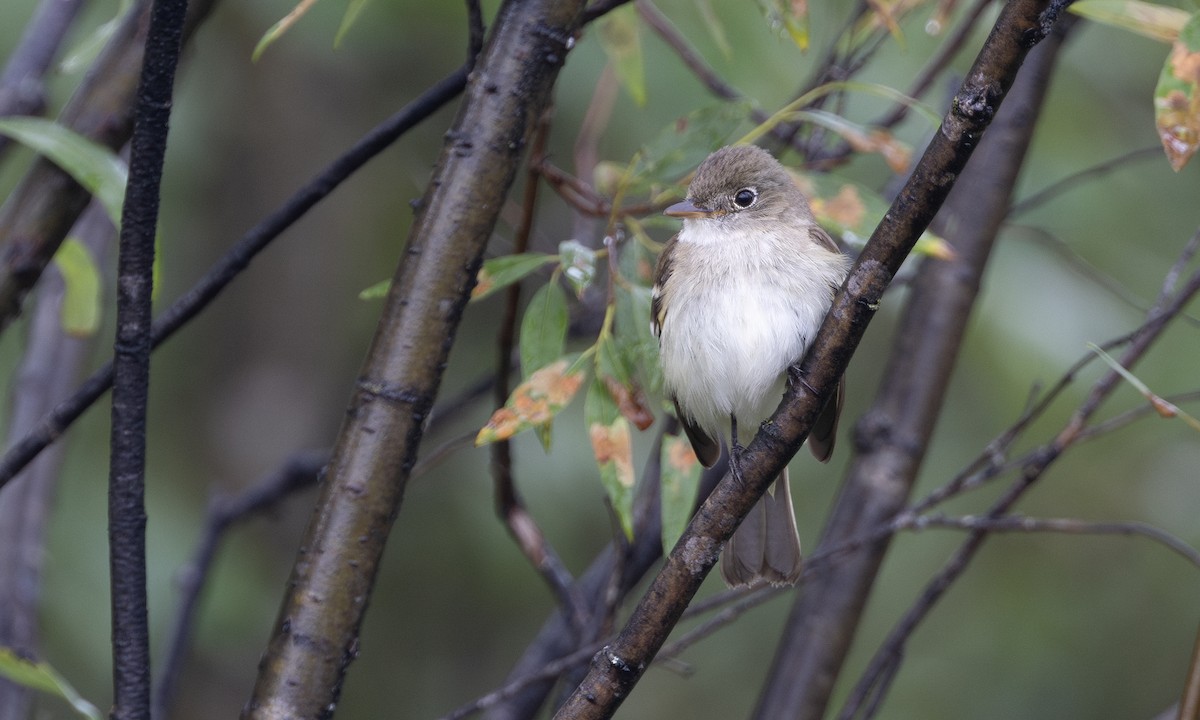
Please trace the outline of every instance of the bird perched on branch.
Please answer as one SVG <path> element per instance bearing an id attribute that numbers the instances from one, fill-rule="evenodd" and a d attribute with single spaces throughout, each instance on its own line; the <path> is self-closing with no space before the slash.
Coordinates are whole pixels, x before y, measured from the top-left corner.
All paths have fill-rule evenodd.
<path id="1" fill-rule="evenodd" d="M 659 340 L 664 386 L 700 462 L 710 468 L 720 456 L 720 438 L 729 431 L 731 470 L 740 474 L 738 424 L 755 429 L 771 415 L 781 398 L 789 367 L 801 361 L 848 270 L 849 262 L 814 218 L 808 202 L 785 168 L 769 153 L 755 146 L 732 146 L 715 151 L 697 168 L 684 201 L 666 208 L 665 215 L 684 219 L 681 231 L 667 242 L 658 260 L 652 297 L 652 325 Z M 737 530 L 723 553 L 721 568 L 725 581 L 734 587 L 764 580 L 776 584 L 795 584 L 801 572 L 801 553 L 786 468 Z M 815 422 L 807 441 L 812 454 L 823 463 L 831 457 L 844 390 L 842 382 Z"/>

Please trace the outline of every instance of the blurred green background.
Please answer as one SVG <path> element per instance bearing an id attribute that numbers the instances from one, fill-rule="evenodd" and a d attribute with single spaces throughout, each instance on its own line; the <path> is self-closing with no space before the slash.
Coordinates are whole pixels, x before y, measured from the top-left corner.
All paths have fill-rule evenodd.
<path id="1" fill-rule="evenodd" d="M 393 273 L 412 217 L 409 201 L 420 197 L 454 110 L 453 104 L 402 138 L 288 232 L 208 311 L 154 356 L 148 478 L 151 616 L 157 661 L 177 602 L 172 579 L 193 548 L 209 497 L 249 486 L 297 450 L 332 443 L 380 307 L 357 292 Z M 188 48 L 179 79 L 164 181 L 161 307 L 181 293 L 237 238 L 376 123 L 461 64 L 467 47 L 463 4 L 381 0 L 370 4 L 337 50 L 332 43 L 345 4 L 322 2 L 255 64 L 249 55 L 263 32 L 292 8 L 288 0 L 221 4 Z M 1007 534 L 995 538 L 914 637 L 883 718 L 1148 718 L 1176 700 L 1200 619 L 1200 571 L 1144 539 Z M 1176 174 L 1157 156 L 1112 173 L 1019 218 L 1000 239 L 917 493 L 940 486 L 1020 414 L 1033 387 L 1051 383 L 1093 343 L 1124 334 L 1139 324 L 1143 312 L 1096 282 L 1106 276 L 1147 307 L 1174 258 L 1200 222 L 1200 181 L 1195 164 Z M 554 603 L 493 514 L 487 450 L 466 449 L 410 484 L 338 711 L 338 718 L 433 718 L 497 686 Z M 174 718 L 233 717 L 247 698 L 313 498 L 308 492 L 233 532 L 218 560 L 200 615 Z M 1113 29 L 1081 22 L 1064 53 L 1020 185 L 1019 198 L 1086 166 L 1156 143 L 1150 95 L 1168 47 Z M 101 405 L 74 428 L 46 556 L 44 655 L 101 708 L 110 699 L 105 511 L 108 407 Z M 1149 522 L 1200 545 L 1200 437 L 1181 422 L 1150 419 L 1069 452 L 1019 508 L 1028 514 Z M 653 667 L 620 712 L 630 718 L 731 718 L 750 712 L 790 601 L 778 598 L 682 656 L 694 675 Z M 724 55 L 690 0 L 661 0 L 660 6 L 723 77 L 768 112 L 790 100 L 843 22 L 843 3 L 812 2 L 813 51 L 805 54 L 769 27 L 755 3 L 711 3 L 733 50 Z M 572 571 L 581 571 L 611 532 L 577 406 L 560 419 L 550 457 L 527 435 L 515 443 L 519 484 L 535 516 Z M 841 448 L 828 467 L 799 456 L 792 474 L 802 539 L 813 548 L 850 452 L 849 433 L 875 388 L 905 291 L 892 291 L 852 364 Z M 601 159 L 622 162 L 687 111 L 716 103 L 662 42 L 643 29 L 648 102 L 640 108 L 623 92 L 600 145 Z M 951 530 L 899 536 L 883 569 L 840 688 L 846 692 L 887 631 L 962 537 Z M 606 60 L 594 27 L 582 37 L 559 78 L 550 148 L 556 164 L 570 169 L 573 142 Z M 464 319 L 440 396 L 451 397 L 490 371 L 500 303 L 472 304 Z M 1200 338 L 1195 323 L 1177 323 L 1136 372 L 1161 394 L 1196 389 Z M 905 88 L 943 38 L 923 33 L 927 7 L 906 19 L 903 48 L 889 41 L 859 79 Z M 544 192 L 534 235 L 536 249 L 550 251 L 573 234 L 571 213 L 551 192 Z M 1102 369 L 1095 363 L 1019 447 L 1028 448 L 1054 434 Z M 994 7 L 926 101 L 941 110 L 984 38 Z M 487 396 L 425 438 L 427 451 L 485 422 L 491 403 Z M 6 57 L 34 6 L 34 0 L 0 2 L 0 56 Z M 879 157 L 863 157 L 842 172 L 880 189 L 893 178 Z M 117 0 L 93 1 L 72 45 L 116 12 Z M 979 512 L 1003 483 L 953 502 L 946 512 Z M 0 343 L 1 368 L 12 378 L 21 335 L 11 331 Z M 920 152 L 932 128 L 911 117 L 898 133 Z M 867 122 L 885 105 L 860 96 L 845 109 L 851 119 Z M 0 170 L 5 194 L 30 156 L 18 151 Z M 1052 236 L 1093 267 L 1082 273 L 1046 244 Z M 1138 394 L 1123 387 L 1103 416 L 1138 405 Z M 490 253 L 507 253 L 513 228 L 501 222 Z M 78 77 L 54 79 L 54 107 L 60 107 Z M 64 706 L 45 700 L 38 717 L 69 717 Z M 97 343 L 96 363 L 107 356 L 108 327 Z M 638 438 L 639 468 L 652 437 Z"/>

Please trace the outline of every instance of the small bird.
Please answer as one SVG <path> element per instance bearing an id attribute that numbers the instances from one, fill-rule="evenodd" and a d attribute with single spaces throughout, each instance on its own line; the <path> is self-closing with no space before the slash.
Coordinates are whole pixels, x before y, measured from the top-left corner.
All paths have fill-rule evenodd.
<path id="1" fill-rule="evenodd" d="M 754 428 L 770 417 L 781 397 L 790 366 L 802 360 L 848 270 L 849 261 L 815 219 L 808 202 L 784 167 L 771 154 L 755 146 L 728 146 L 715 151 L 697 168 L 684 201 L 666 208 L 665 215 L 684 219 L 681 231 L 667 242 L 657 262 L 651 305 L 653 330 L 659 339 L 664 388 L 701 463 L 710 468 L 720 456 L 720 438 L 730 432 L 730 462 L 733 473 L 740 473 L 739 422 Z M 763 580 L 778 585 L 796 583 L 801 571 L 800 547 L 786 468 L 735 533 L 722 557 L 721 574 L 729 586 L 751 585 Z M 845 385 L 841 384 L 816 421 L 807 440 L 815 458 L 825 463 L 832 454 Z"/>

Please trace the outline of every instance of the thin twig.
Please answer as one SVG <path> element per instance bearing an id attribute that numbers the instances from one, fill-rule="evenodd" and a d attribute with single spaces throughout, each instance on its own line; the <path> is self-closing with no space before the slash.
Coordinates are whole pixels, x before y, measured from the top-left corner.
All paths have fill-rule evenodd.
<path id="1" fill-rule="evenodd" d="M 691 45 L 686 38 L 657 7 L 651 0 L 637 0 L 636 7 L 639 15 L 662 40 L 678 55 L 685 65 L 704 85 L 712 94 L 723 100 L 732 101 L 741 99 L 741 94 L 720 78 Z"/>
<path id="2" fill-rule="evenodd" d="M 1028 212 L 1093 179 L 1106 175 L 1127 165 L 1161 155 L 1162 149 L 1160 144 L 1134 150 L 1119 156 L 1070 174 L 1023 199 L 1015 203 L 1010 207 L 1008 215 L 1010 220 L 1020 215 Z"/>
<path id="3" fill-rule="evenodd" d="M 437 83 L 390 118 L 369 132 L 298 191 L 282 206 L 259 223 L 238 241 L 189 291 L 174 302 L 153 324 L 152 343 L 155 349 L 206 308 L 249 264 L 259 253 L 355 172 L 406 132 L 459 94 L 466 85 L 467 70 L 464 66 Z M 68 399 L 58 406 L 20 441 L 8 449 L 0 460 L 0 488 L 59 436 L 112 386 L 112 366 L 110 362 L 99 369 Z"/>
<path id="4" fill-rule="evenodd" d="M 174 697 L 175 688 L 190 644 L 201 594 L 211 573 L 211 569 L 221 544 L 232 527 L 247 519 L 269 512 L 297 492 L 314 485 L 329 457 L 329 450 L 310 450 L 297 453 L 288 459 L 277 471 L 238 495 L 217 497 L 210 503 L 202 534 L 195 547 L 190 561 L 177 572 L 176 581 L 180 597 L 162 669 L 156 685 L 154 718 L 165 720 Z"/>
<path id="5" fill-rule="evenodd" d="M 875 706 L 888 689 L 890 681 L 908 639 L 949 587 L 965 570 L 988 536 L 987 529 L 975 530 L 927 585 L 922 593 L 893 629 L 875 655 L 844 706 L 839 718 L 848 720 L 856 716 L 860 708 Z M 1091 417 L 1119 384 L 1120 374 L 1111 370 L 1094 384 L 1091 391 L 1053 441 L 1038 448 L 1023 467 L 1021 475 L 985 514 L 988 519 L 998 519 L 1009 513 L 1011 508 L 1063 453 L 1078 441 Z M 1121 365 L 1128 368 L 1141 358 L 1159 337 L 1172 318 L 1177 317 L 1200 289 L 1200 272 L 1196 272 L 1174 296 L 1166 297 L 1149 312 L 1146 322 L 1135 332 L 1129 346 L 1120 358 Z"/>
<path id="6" fill-rule="evenodd" d="M 975 28 L 984 11 L 991 4 L 991 0 L 978 0 L 967 10 L 955 29 L 946 39 L 914 79 L 907 92 L 908 97 L 918 98 L 924 95 L 936 78 L 940 75 L 959 52 Z M 907 115 L 911 108 L 908 104 L 898 103 L 893 110 L 873 123 L 877 127 L 891 128 L 900 123 Z"/>
<path id="7" fill-rule="evenodd" d="M 1092 522 L 1071 518 L 1036 518 L 1020 515 L 1007 515 L 1000 517 L 993 517 L 970 515 L 956 517 L 935 514 L 918 516 L 904 515 L 892 525 L 895 530 L 921 531 L 930 528 L 956 529 L 968 531 L 1034 533 L 1059 533 L 1063 534 L 1140 536 L 1162 545 L 1200 569 L 1200 552 L 1178 537 L 1160 528 L 1141 522 Z"/>
<path id="8" fill-rule="evenodd" d="M 573 625 L 581 629 L 586 621 L 586 607 L 574 590 L 574 579 L 524 503 L 516 486 L 512 468 L 512 449 L 510 441 L 506 439 L 492 444 L 490 469 L 493 476 L 496 510 L 519 548 L 553 592 Z M 495 374 L 494 401 L 496 407 L 504 407 L 510 391 L 509 378 L 512 373 L 512 359 L 516 343 L 518 312 L 521 290 L 521 283 L 514 283 L 506 289 L 504 313 L 497 338 L 497 369 Z M 526 252 L 531 234 L 539 184 L 536 166 L 545 154 L 551 110 L 547 109 L 542 115 L 535 130 L 527 167 L 521 218 L 515 234 L 513 252 L 517 254 Z"/>

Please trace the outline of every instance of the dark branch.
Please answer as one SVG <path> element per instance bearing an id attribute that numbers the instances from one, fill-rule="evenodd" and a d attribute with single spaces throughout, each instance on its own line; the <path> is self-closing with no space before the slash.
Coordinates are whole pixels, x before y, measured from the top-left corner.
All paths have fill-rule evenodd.
<path id="1" fill-rule="evenodd" d="M 259 253 L 355 172 L 410 129 L 458 95 L 466 84 L 467 71 L 464 67 L 447 76 L 386 121 L 372 130 L 298 191 L 282 206 L 248 232 L 186 293 L 174 302 L 154 323 L 152 342 L 155 349 L 206 308 L 249 264 Z M 68 399 L 58 406 L 19 442 L 7 450 L 0 462 L 0 488 L 60 435 L 110 388 L 112 383 L 112 365 L 107 364 L 98 370 Z"/>
<path id="2" fill-rule="evenodd" d="M 146 520 L 145 501 L 146 421 L 150 368 L 154 252 L 162 176 L 176 67 L 181 49 L 188 0 L 154 0 L 138 89 L 129 170 L 119 237 L 116 336 L 114 349 L 109 491 L 109 544 L 112 615 L 113 708 L 109 716 L 114 720 L 150 720 L 151 699 L 145 532 Z"/>
<path id="3" fill-rule="evenodd" d="M 832 393 L 895 272 L 946 197 L 1010 87 L 1027 51 L 1047 34 L 1054 21 L 1050 3 L 1017 0 L 1007 4 L 937 134 L 850 273 L 802 367 L 807 383 L 796 383 L 770 421 L 746 449 L 741 483 L 722 482 L 700 509 L 616 641 L 597 654 L 589 674 L 555 717 L 561 718 L 609 718 L 633 688 L 717 560 L 722 545 L 803 442 L 813 421 Z"/>

